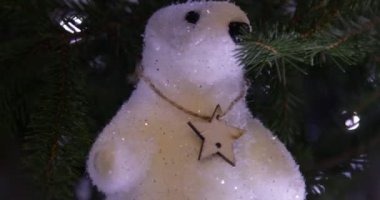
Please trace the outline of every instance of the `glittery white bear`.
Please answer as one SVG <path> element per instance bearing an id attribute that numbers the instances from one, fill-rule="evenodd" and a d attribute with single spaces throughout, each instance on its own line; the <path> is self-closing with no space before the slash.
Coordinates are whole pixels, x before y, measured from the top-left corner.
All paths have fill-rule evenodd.
<path id="1" fill-rule="evenodd" d="M 102 131 L 91 149 L 87 163 L 88 171 L 93 182 L 110 200 L 199 200 L 203 199 L 214 200 L 298 200 L 305 200 L 305 184 L 297 165 L 282 143 L 276 139 L 268 129 L 263 126 L 261 122 L 253 118 L 247 107 L 245 99 L 241 98 L 222 119 L 226 124 L 245 130 L 245 134 L 234 142 L 233 150 L 237 166 L 232 166 L 219 156 L 212 156 L 206 159 L 198 160 L 202 141 L 186 123 L 200 119 L 175 107 L 157 94 L 147 82 L 140 80 L 135 91 L 107 126 Z M 146 27 L 142 62 L 144 76 L 148 77 L 157 89 L 171 100 L 186 109 L 204 115 L 211 115 L 218 104 L 224 111 L 244 89 L 244 71 L 235 56 L 237 45 L 230 29 L 233 22 L 250 24 L 247 17 L 239 8 L 228 2 L 201 1 L 172 5 L 159 10 L 150 19 Z"/>

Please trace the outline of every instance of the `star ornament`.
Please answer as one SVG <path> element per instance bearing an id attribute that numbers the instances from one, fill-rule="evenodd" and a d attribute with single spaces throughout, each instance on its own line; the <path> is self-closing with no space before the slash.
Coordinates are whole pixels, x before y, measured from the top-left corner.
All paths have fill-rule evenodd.
<path id="1" fill-rule="evenodd" d="M 199 160 L 207 158 L 216 154 L 220 156 L 227 162 L 233 166 L 235 166 L 235 160 L 233 148 L 233 143 L 244 134 L 244 130 L 233 127 L 228 125 L 223 121 L 218 118 L 222 115 L 222 111 L 219 105 L 217 105 L 214 112 L 209 121 L 188 122 L 188 124 L 191 128 L 202 140 L 202 144 L 198 159 Z"/>

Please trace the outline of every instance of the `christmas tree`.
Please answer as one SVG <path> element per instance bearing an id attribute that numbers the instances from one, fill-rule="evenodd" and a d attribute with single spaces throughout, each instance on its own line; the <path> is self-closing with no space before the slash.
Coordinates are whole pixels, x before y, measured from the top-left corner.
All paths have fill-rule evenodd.
<path id="1" fill-rule="evenodd" d="M 175 2 L 167 0 L 124 1 L 120 0 L 31 0 L 26 2 L 18 0 L 1 0 L 0 36 L 0 146 L 0 199 L 100 199 L 104 198 L 90 183 L 86 174 L 85 163 L 88 152 L 97 135 L 132 92 L 137 79 L 136 67 L 141 59 L 143 33 L 147 20 L 155 10 Z M 350 200 L 363 199 L 374 200 L 380 198 L 379 189 L 380 160 L 378 156 L 380 139 L 378 119 L 380 115 L 379 65 L 380 39 L 380 2 L 373 0 L 258 0 L 254 1 L 238 0 L 236 4 L 246 12 L 251 22 L 252 32 L 245 32 L 236 55 L 246 67 L 246 76 L 250 84 L 248 99 L 252 113 L 277 135 L 280 140 L 286 144 L 298 163 L 307 183 L 308 199 L 345 199 Z"/>

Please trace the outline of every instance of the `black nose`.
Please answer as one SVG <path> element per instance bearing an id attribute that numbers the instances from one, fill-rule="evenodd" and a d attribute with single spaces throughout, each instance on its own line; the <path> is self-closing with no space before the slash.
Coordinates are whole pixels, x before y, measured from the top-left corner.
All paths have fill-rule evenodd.
<path id="1" fill-rule="evenodd" d="M 229 27 L 229 33 L 233 41 L 237 44 L 241 42 L 242 42 L 242 36 L 244 33 L 248 33 L 250 31 L 250 27 L 247 23 L 241 22 L 230 22 Z"/>

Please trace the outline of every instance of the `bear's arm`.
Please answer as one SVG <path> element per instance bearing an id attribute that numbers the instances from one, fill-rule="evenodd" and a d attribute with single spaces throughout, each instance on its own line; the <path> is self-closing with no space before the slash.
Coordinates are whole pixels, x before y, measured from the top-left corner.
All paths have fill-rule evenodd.
<path id="1" fill-rule="evenodd" d="M 104 129 L 99 135 L 92 147 L 90 151 L 87 163 L 87 170 L 93 182 L 98 188 L 100 190 L 107 194 L 111 194 L 121 192 L 127 192 L 141 180 L 146 172 L 150 159 L 150 154 L 146 148 L 147 146 L 138 141 L 143 141 L 139 132 L 133 128 L 134 120 L 128 119 L 128 115 L 126 111 L 126 104 L 122 108 L 118 113 Z"/>

